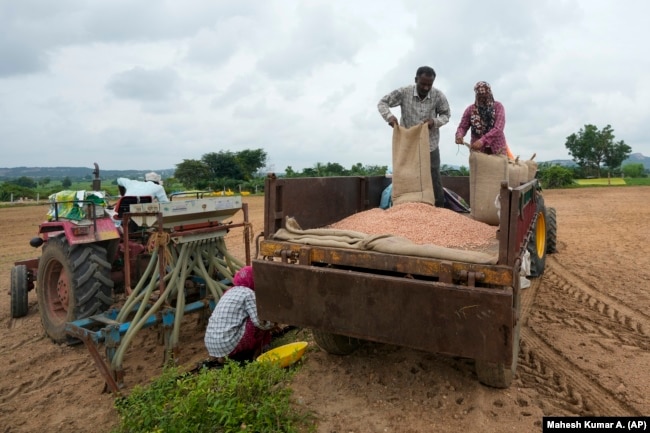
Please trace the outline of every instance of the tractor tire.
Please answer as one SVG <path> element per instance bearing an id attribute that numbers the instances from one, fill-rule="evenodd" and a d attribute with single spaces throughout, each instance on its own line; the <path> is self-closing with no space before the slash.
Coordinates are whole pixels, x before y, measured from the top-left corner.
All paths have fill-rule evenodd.
<path id="1" fill-rule="evenodd" d="M 520 338 L 521 320 L 518 320 L 516 325 L 513 329 L 513 352 L 511 364 L 498 363 L 475 360 L 475 369 L 479 381 L 485 385 L 496 388 L 504 389 L 509 388 L 515 376 L 518 363 L 518 358 L 520 350 Z M 516 306 L 517 314 L 520 317 L 521 306 L 520 301 L 521 297 L 517 297 L 518 301 Z"/>
<path id="2" fill-rule="evenodd" d="M 96 244 L 68 245 L 65 238 L 60 237 L 49 240 L 43 249 L 43 253 L 39 261 L 37 284 L 38 302 L 42 323 L 47 335 L 56 343 L 75 341 L 67 337 L 65 330 L 66 323 L 96 315 L 108 309 L 113 303 L 112 293 L 113 283 L 110 277 L 111 265 L 106 259 L 107 254 L 104 248 Z"/>
<path id="3" fill-rule="evenodd" d="M 530 269 L 530 277 L 538 277 L 544 274 L 547 249 L 547 211 L 544 205 L 543 199 L 540 197 L 538 201 L 537 214 L 537 219 L 534 227 L 533 228 L 532 235 L 528 243 L 527 248 L 530 255 L 531 264 Z"/>
<path id="4" fill-rule="evenodd" d="M 547 210 L 547 246 L 546 251 L 549 255 L 557 252 L 557 230 L 556 209 L 550 206 Z"/>
<path id="5" fill-rule="evenodd" d="M 314 340 L 319 347 L 330 354 L 339 355 L 348 355 L 354 352 L 361 343 L 358 339 L 346 336 L 330 333 L 315 329 L 312 329 L 312 333 Z"/>
<path id="6" fill-rule="evenodd" d="M 29 288 L 28 283 L 28 276 L 27 267 L 24 265 L 18 265 L 11 268 L 11 282 L 10 286 L 11 294 L 11 304 L 10 309 L 12 318 L 18 318 L 27 315 L 28 311 L 28 292 Z"/>

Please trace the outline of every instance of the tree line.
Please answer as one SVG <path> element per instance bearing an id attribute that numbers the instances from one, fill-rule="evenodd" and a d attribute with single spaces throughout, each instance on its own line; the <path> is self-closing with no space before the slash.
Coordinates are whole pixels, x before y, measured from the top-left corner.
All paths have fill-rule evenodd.
<path id="1" fill-rule="evenodd" d="M 627 164 L 621 167 L 623 161 L 628 158 L 633 150 L 622 140 L 616 141 L 613 129 L 610 124 L 601 129 L 591 124 L 587 124 L 576 133 L 569 135 L 566 139 L 565 146 L 577 166 L 567 167 L 545 163 L 540 163 L 538 176 L 546 188 L 569 186 L 575 178 L 600 177 L 605 172 L 610 176 L 645 177 L 647 174 L 643 164 Z M 266 173 L 261 170 L 267 166 L 267 153 L 262 149 L 249 149 L 238 152 L 223 150 L 204 154 L 200 159 L 185 159 L 176 165 L 173 178 L 164 180 L 168 193 L 179 189 L 193 189 L 215 191 L 227 190 L 257 192 L 263 189 Z M 37 192 L 45 196 L 62 189 L 70 188 L 73 183 L 69 177 L 64 178 L 60 185 L 47 177 L 37 181 L 25 176 L 19 178 L 7 180 L 0 185 L 0 201 L 9 201 L 11 197 L 22 197 L 35 198 Z M 372 176 L 385 174 L 389 166 L 354 164 L 348 169 L 337 163 L 317 163 L 313 166 L 299 171 L 289 166 L 279 175 L 285 177 Z M 467 167 L 454 168 L 443 164 L 441 168 L 442 174 L 465 176 L 470 175 Z M 113 179 L 112 186 L 117 183 Z"/>

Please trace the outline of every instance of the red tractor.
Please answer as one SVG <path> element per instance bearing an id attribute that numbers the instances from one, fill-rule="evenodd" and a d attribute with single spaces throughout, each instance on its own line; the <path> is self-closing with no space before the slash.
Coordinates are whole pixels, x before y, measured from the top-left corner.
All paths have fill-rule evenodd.
<path id="1" fill-rule="evenodd" d="M 156 274 L 147 271 L 156 252 L 170 249 L 173 256 L 178 246 L 199 237 L 205 245 L 205 239 L 216 239 L 222 241 L 229 228 L 240 226 L 248 228 L 246 224 L 224 224 L 223 219 L 231 216 L 242 208 L 241 197 L 229 197 L 173 201 L 167 204 L 152 203 L 151 197 L 137 197 L 125 196 L 120 199 L 118 208 L 113 208 L 104 200 L 98 166 L 95 162 L 92 191 L 78 192 L 69 200 L 59 201 L 60 195 L 52 202 L 49 220 L 39 225 L 38 236 L 29 241 L 32 247 L 43 249 L 40 257 L 16 262 L 11 271 L 11 316 L 15 318 L 28 314 L 28 292 L 36 290 L 42 323 L 47 335 L 56 342 L 71 341 L 70 332 L 66 332 L 67 324 L 98 315 L 106 311 L 114 304 L 115 294 L 132 292 L 131 282 L 142 285 L 141 278 L 156 279 L 164 291 L 165 268 L 160 268 Z M 203 280 L 227 277 L 228 270 L 218 276 L 214 267 L 202 261 L 200 269 L 209 269 L 210 275 L 203 275 Z M 160 242 L 152 243 L 153 238 L 163 233 L 167 238 L 168 244 L 159 249 Z M 246 262 L 250 262 L 250 247 L 246 244 Z M 191 268 L 183 275 L 189 279 L 194 272 Z M 213 288 L 212 294 L 218 296 Z"/>

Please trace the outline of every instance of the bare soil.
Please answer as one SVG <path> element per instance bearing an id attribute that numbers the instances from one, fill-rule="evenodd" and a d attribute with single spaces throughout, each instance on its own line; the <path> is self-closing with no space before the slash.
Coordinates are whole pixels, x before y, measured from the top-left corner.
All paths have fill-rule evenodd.
<path id="1" fill-rule="evenodd" d="M 340 357 L 327 354 L 314 345 L 307 330 L 301 330 L 298 335 L 311 343 L 292 385 L 296 403 L 316 412 L 319 433 L 383 432 L 539 432 L 543 415 L 650 415 L 650 229 L 650 187 L 607 187 L 545 191 L 546 204 L 557 209 L 558 253 L 547 257 L 545 274 L 523 291 L 521 345 L 518 372 L 511 388 L 504 390 L 490 388 L 478 383 L 471 360 L 421 352 L 405 348 L 369 343 L 350 356 Z M 0 355 L 0 433 L 47 431 L 78 432 L 108 432 L 119 422 L 111 394 L 102 392 L 104 382 L 86 347 L 53 344 L 42 331 L 35 292 L 29 292 L 29 314 L 19 319 L 10 318 L 10 271 L 15 261 L 40 255 L 28 243 L 48 209 L 43 205 L 0 208 L 2 235 L 0 254 Z M 153 329 L 142 330 L 125 357 L 125 387 L 147 383 L 162 371 L 163 350 Z M 184 329 L 178 362 L 189 369 L 206 357 L 202 329 L 193 318 Z M 246 197 L 255 234 L 263 230 L 263 197 Z M 228 236 L 229 249 L 243 258 L 241 231 L 233 230 Z"/>

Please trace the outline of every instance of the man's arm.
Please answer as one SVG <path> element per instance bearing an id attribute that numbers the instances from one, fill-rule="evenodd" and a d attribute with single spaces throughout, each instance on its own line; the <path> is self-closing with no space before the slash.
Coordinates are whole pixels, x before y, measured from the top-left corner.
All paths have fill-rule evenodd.
<path id="1" fill-rule="evenodd" d="M 397 89 L 386 95 L 379 100 L 377 107 L 379 112 L 382 117 L 385 121 L 390 123 L 393 118 L 396 123 L 397 120 L 389 108 L 394 107 L 401 106 L 402 102 L 403 94 L 402 89 Z"/>
<path id="2" fill-rule="evenodd" d="M 436 91 L 436 103 L 433 115 L 434 125 L 436 128 L 440 128 L 449 122 L 450 116 L 450 107 L 446 97 L 441 91 Z"/>
<path id="3" fill-rule="evenodd" d="M 159 188 L 157 192 L 156 192 L 155 196 L 158 201 L 158 202 L 163 203 L 169 202 L 169 200 L 167 196 L 163 186 L 159 185 L 158 184 Z"/>

